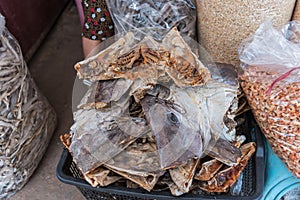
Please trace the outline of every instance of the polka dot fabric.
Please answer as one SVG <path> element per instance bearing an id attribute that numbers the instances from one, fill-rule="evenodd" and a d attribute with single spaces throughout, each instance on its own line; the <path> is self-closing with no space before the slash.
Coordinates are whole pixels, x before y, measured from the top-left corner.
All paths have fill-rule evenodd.
<path id="1" fill-rule="evenodd" d="M 82 32 L 82 36 L 92 40 L 105 40 L 109 37 L 113 35 L 114 35 L 114 25 L 105 0 L 83 0 L 82 3 L 84 14 L 85 19 L 83 28 Z"/>

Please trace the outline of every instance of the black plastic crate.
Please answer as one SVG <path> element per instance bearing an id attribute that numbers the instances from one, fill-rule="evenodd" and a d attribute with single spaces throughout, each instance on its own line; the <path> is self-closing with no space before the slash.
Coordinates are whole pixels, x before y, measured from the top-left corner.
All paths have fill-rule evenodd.
<path id="1" fill-rule="evenodd" d="M 175 199 L 186 200 L 209 199 L 229 200 L 232 199 L 240 200 L 260 199 L 263 191 L 264 181 L 264 171 L 265 167 L 264 162 L 264 149 L 261 132 L 253 117 L 249 112 L 245 117 L 246 121 L 243 125 L 239 127 L 238 131 L 247 137 L 247 142 L 252 141 L 256 142 L 257 148 L 255 154 L 249 161 L 243 172 L 242 189 L 240 194 L 234 196 L 229 193 L 215 194 L 210 194 L 203 192 L 199 192 L 199 194 L 185 194 L 179 197 L 173 197 L 169 191 L 156 191 L 148 192 L 142 189 L 135 189 L 127 188 L 124 186 L 115 186 L 113 185 L 105 187 L 93 187 L 83 179 L 81 174 L 72 160 L 70 153 L 65 148 L 63 151 L 57 167 L 57 178 L 64 183 L 73 185 L 77 187 L 85 197 L 87 200 L 171 200 Z"/>

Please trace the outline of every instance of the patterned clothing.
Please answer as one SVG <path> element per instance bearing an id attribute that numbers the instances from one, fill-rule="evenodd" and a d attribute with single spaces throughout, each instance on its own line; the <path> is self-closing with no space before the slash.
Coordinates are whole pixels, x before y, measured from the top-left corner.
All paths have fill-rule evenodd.
<path id="1" fill-rule="evenodd" d="M 82 32 L 82 36 L 92 40 L 107 40 L 105 39 L 111 36 L 114 35 L 114 27 L 112 19 L 108 10 L 108 8 L 105 0 L 82 0 L 82 5 L 84 13 L 85 19 Z"/>

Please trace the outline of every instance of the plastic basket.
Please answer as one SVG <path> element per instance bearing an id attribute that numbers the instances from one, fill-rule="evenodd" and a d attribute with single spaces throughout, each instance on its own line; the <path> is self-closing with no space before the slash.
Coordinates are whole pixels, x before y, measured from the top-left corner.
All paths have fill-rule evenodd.
<path id="1" fill-rule="evenodd" d="M 232 199 L 241 200 L 259 199 L 262 195 L 264 184 L 264 171 L 265 167 L 264 162 L 264 146 L 260 130 L 254 120 L 251 113 L 246 114 L 246 122 L 237 131 L 242 133 L 247 137 L 247 141 L 255 141 L 257 145 L 256 153 L 249 161 L 243 172 L 242 186 L 242 190 L 240 194 L 234 196 L 229 193 L 219 194 L 211 194 L 203 192 L 186 194 L 179 197 L 173 197 L 169 191 L 156 191 L 148 192 L 142 189 L 135 189 L 127 188 L 124 186 L 117 186 L 113 185 L 105 187 L 93 187 L 83 179 L 81 174 L 72 160 L 72 157 L 66 149 L 63 150 L 60 160 L 57 166 L 57 176 L 60 181 L 64 183 L 76 186 L 79 189 L 86 199 L 91 200 L 168 200 L 172 200 L 177 199 L 186 200 L 209 199 L 213 199 L 228 200 Z"/>

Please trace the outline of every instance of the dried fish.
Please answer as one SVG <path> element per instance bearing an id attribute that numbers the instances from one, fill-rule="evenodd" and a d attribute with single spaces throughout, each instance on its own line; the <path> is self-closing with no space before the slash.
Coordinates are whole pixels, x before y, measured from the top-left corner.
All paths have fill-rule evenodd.
<path id="1" fill-rule="evenodd" d="M 256 146 L 254 142 L 251 142 L 246 144 L 241 147 L 242 155 L 241 159 L 239 163 L 233 166 L 223 170 L 218 173 L 210 180 L 206 182 L 201 182 L 199 186 L 199 188 L 208 192 L 226 192 L 228 188 L 236 182 L 240 175 L 242 171 L 245 167 L 252 156 L 254 154 Z"/>
<path id="2" fill-rule="evenodd" d="M 201 181 L 207 181 L 211 179 L 221 168 L 223 165 L 224 164 L 216 159 L 212 159 L 202 164 L 201 167 L 200 171 L 196 174 L 194 178 Z"/>
<path id="3" fill-rule="evenodd" d="M 128 52 L 134 46 L 135 42 L 134 38 L 133 33 L 128 33 L 123 37 L 119 39 L 114 43 L 96 55 L 89 58 L 81 62 L 77 63 L 74 67 L 76 69 L 78 77 L 81 78 L 88 79 L 92 81 L 101 80 L 108 80 L 114 78 L 115 75 L 110 73 L 108 69 L 111 65 L 111 64 L 118 56 Z"/>
<path id="4" fill-rule="evenodd" d="M 147 120 L 150 124 L 152 130 L 156 141 L 161 167 L 164 169 L 173 168 L 185 162 L 189 159 L 195 157 L 200 157 L 203 150 L 202 144 L 203 140 L 200 127 L 197 129 L 191 129 L 194 127 L 191 127 L 187 117 L 183 115 L 188 113 L 180 113 L 176 109 L 172 108 L 173 105 L 165 101 L 152 96 L 146 96 L 142 99 L 141 104 L 146 115 Z"/>
<path id="5" fill-rule="evenodd" d="M 107 186 L 121 179 L 122 179 L 122 177 L 115 174 L 112 174 L 110 170 L 107 169 L 102 166 L 99 166 L 99 167 L 92 171 L 86 174 L 83 173 L 83 175 L 84 179 L 94 187 L 98 186 Z M 70 147 L 72 140 L 70 132 L 60 136 L 60 139 L 61 141 L 68 150 L 70 151 Z"/>
<path id="6" fill-rule="evenodd" d="M 220 159 L 213 159 L 202 163 L 200 171 L 196 174 L 194 178 L 201 181 L 207 181 L 214 177 L 217 172 L 222 168 L 224 163 L 226 164 L 227 163 L 228 165 L 228 161 L 232 160 L 236 160 L 237 163 L 241 158 L 236 156 L 241 155 L 241 152 L 232 147 L 233 146 L 229 144 L 229 147 L 226 141 L 225 144 L 225 146 L 227 146 L 227 151 L 225 154 L 227 154 L 223 159 L 222 156 L 224 153 L 216 153 L 211 152 L 211 154 L 215 154 Z M 238 148 L 239 148 L 244 141 L 236 141 L 233 145 Z M 222 138 L 221 141 L 217 146 L 219 146 L 219 151 L 221 151 L 221 147 L 223 142 L 224 144 L 224 140 Z M 231 150 L 233 155 L 230 156 L 230 154 Z M 226 159 L 226 157 L 229 157 L 229 158 Z"/>
<path id="7" fill-rule="evenodd" d="M 187 193 L 190 191 L 195 172 L 200 160 L 198 159 L 191 159 L 193 160 L 189 160 L 187 163 L 177 167 L 178 168 L 170 169 L 169 168 L 169 172 L 170 174 L 172 179 L 182 193 Z"/>
<path id="8" fill-rule="evenodd" d="M 128 33 L 106 49 L 84 61 L 78 63 L 74 66 L 80 77 L 91 81 L 95 81 L 82 100 L 78 110 L 74 115 L 75 122 L 71 128 L 71 135 L 62 136 L 61 139 L 71 153 L 74 161 L 85 177 L 92 185 L 104 185 L 114 182 L 121 177 L 126 178 L 128 187 L 141 187 L 148 191 L 154 190 L 155 185 L 167 184 L 173 195 L 178 196 L 191 191 L 193 182 L 197 185 L 200 179 L 200 187 L 210 191 L 224 191 L 236 180 L 252 154 L 252 145 L 244 146 L 240 150 L 237 146 L 244 142 L 245 136 L 236 135 L 236 129 L 237 124 L 234 118 L 239 110 L 238 97 L 240 93 L 236 73 L 233 66 L 220 64 L 205 67 L 180 35 L 176 29 L 171 29 L 161 42 L 157 42 L 151 36 L 146 36 L 140 41 L 135 40 L 133 33 Z M 202 160 L 202 156 L 207 154 L 212 157 L 210 161 L 202 163 L 200 172 L 194 175 Z M 228 173 L 233 176 L 223 182 L 217 179 Z"/>
<path id="9" fill-rule="evenodd" d="M 193 53 L 191 49 L 181 36 L 177 30 L 174 27 L 165 37 L 162 41 L 161 48 L 166 49 L 169 53 L 169 58 L 167 58 L 167 68 L 165 69 L 169 76 L 173 79 L 177 86 L 197 86 L 205 84 L 209 80 L 211 79 L 211 75 L 209 71 L 200 61 L 197 56 Z"/>
<path id="10" fill-rule="evenodd" d="M 150 191 L 158 181 L 159 177 L 165 173 L 165 171 L 161 170 L 155 141 L 151 139 L 152 137 L 152 132 L 148 133 L 146 138 L 137 140 L 126 148 L 126 149 L 110 160 L 105 163 L 104 166 L 123 176 L 136 183 L 146 190 Z"/>
<path id="11" fill-rule="evenodd" d="M 143 119 L 135 118 L 131 118 L 130 116 L 126 116 L 127 113 L 125 112 L 128 107 L 128 103 L 129 99 L 127 99 L 119 105 L 115 105 L 110 108 L 99 110 L 94 109 L 86 110 L 78 110 L 75 114 L 74 118 L 75 122 L 71 127 L 72 141 L 70 147 L 70 151 L 78 167 L 85 174 L 90 172 L 122 151 L 130 144 L 147 131 L 145 124 Z"/>
<path id="12" fill-rule="evenodd" d="M 222 138 L 219 138 L 215 144 L 210 150 L 208 153 L 208 155 L 216 159 L 229 166 L 233 166 L 233 165 L 238 163 L 241 156 L 241 150 L 226 140 Z"/>
<path id="13" fill-rule="evenodd" d="M 110 173 L 113 173 L 109 170 L 103 167 L 99 167 L 97 168 L 91 172 L 85 175 L 84 176 L 85 180 L 90 183 L 93 187 L 100 186 L 107 186 L 122 179 L 122 177 L 117 175 L 113 175 Z"/>
<path id="14" fill-rule="evenodd" d="M 141 79 L 143 80 L 145 86 L 149 84 L 155 85 L 159 79 L 167 74 L 171 77 L 178 86 L 195 86 L 205 84 L 210 78 L 210 71 L 199 61 L 197 57 L 182 38 L 176 29 L 172 29 L 166 36 L 162 43 L 157 42 L 149 36 L 145 36 L 143 40 L 133 46 L 132 32 L 127 34 L 109 47 L 96 55 L 76 64 L 75 67 L 80 78 L 90 79 L 91 81 L 100 80 L 105 80 L 119 78 L 124 78 L 132 80 Z"/>
<path id="15" fill-rule="evenodd" d="M 5 27 L 0 27 L 0 107 L 0 199 L 7 198 L 23 187 L 33 173 L 42 157 L 45 151 L 56 126 L 56 116 L 55 112 L 46 99 L 40 92 L 33 80 L 29 72 L 26 64 L 22 56 L 21 49 L 17 41 L 9 32 Z M 0 14 L 0 25 L 3 19 Z"/>
<path id="16" fill-rule="evenodd" d="M 142 0 L 144 1 L 136 0 L 127 1 L 121 0 L 108 0 L 107 2 L 111 11 L 116 28 L 118 32 L 128 32 L 133 30 L 137 30 L 140 34 L 145 35 L 149 34 L 157 40 L 162 40 L 172 27 L 177 27 L 180 31 L 180 32 L 190 37 L 195 38 L 196 34 L 196 5 L 194 0 L 175 0 L 171 1 L 165 0 Z"/>
<path id="17" fill-rule="evenodd" d="M 119 100 L 129 89 L 132 84 L 132 80 L 122 79 L 115 79 L 111 80 L 103 81 L 98 81 L 94 83 L 93 84 L 86 93 L 84 97 L 82 99 L 78 108 L 82 109 L 86 109 L 93 108 L 98 109 L 103 108 L 109 106 L 111 102 L 115 102 Z"/>

